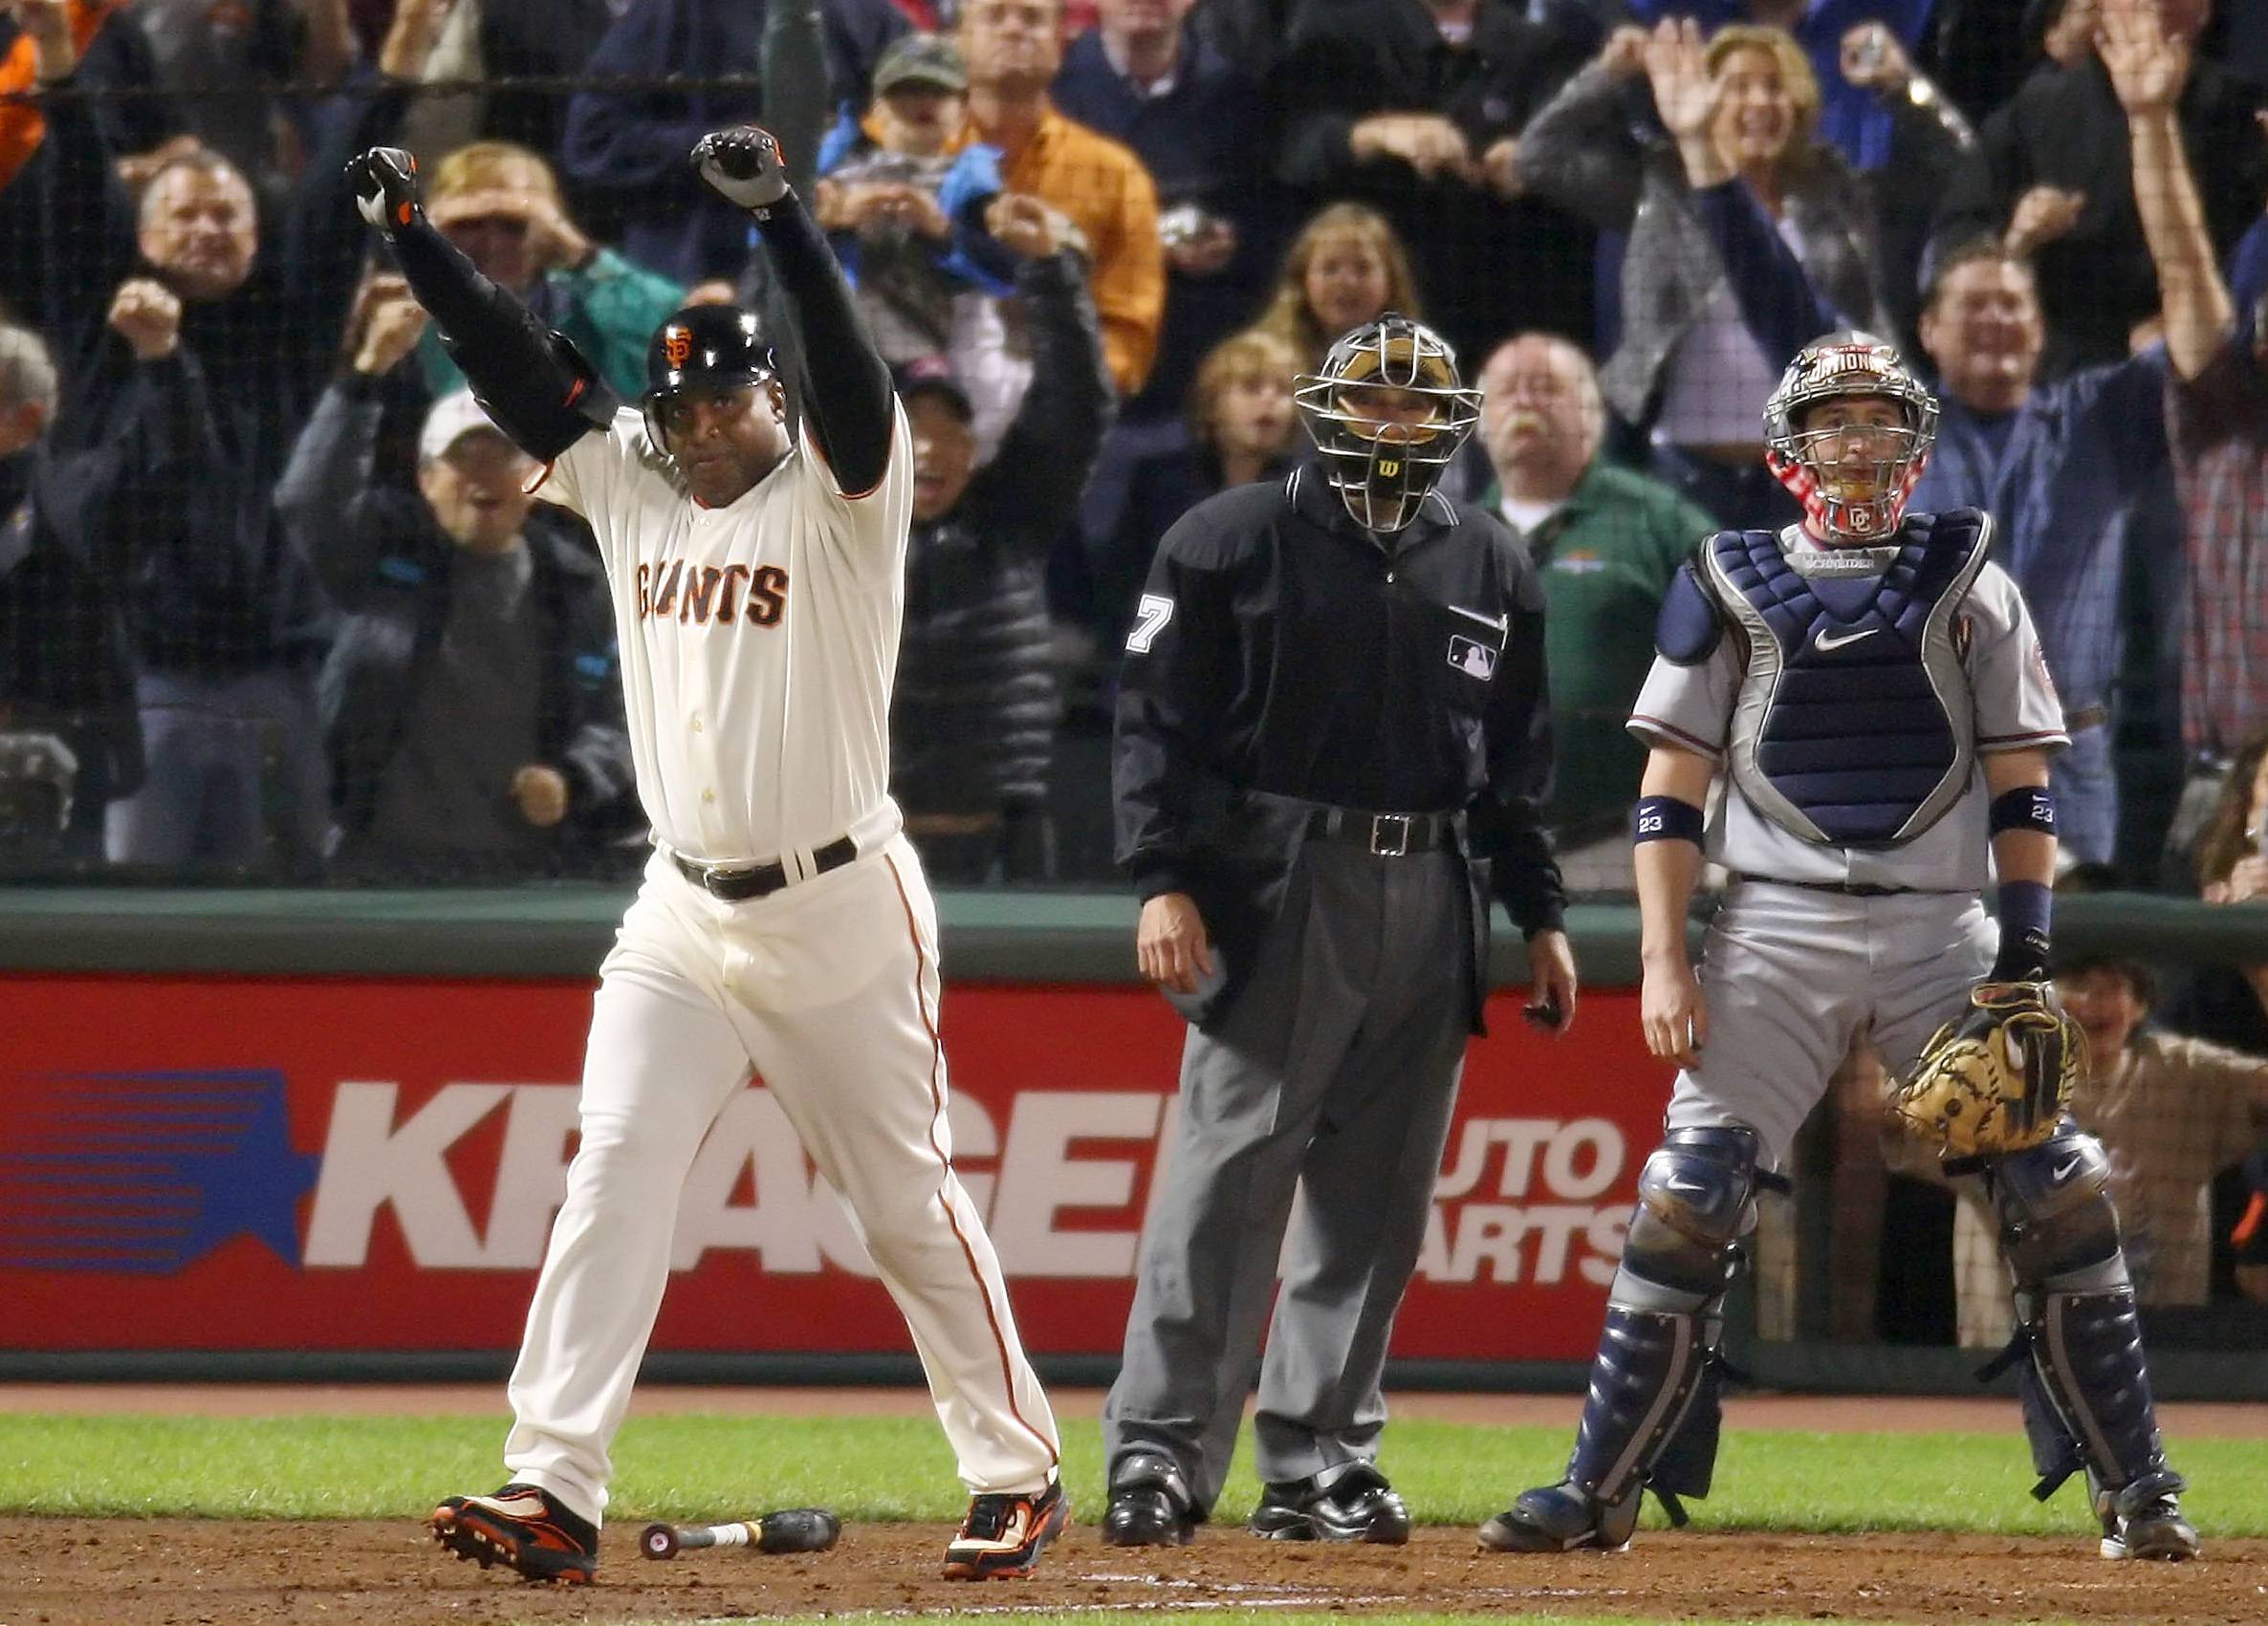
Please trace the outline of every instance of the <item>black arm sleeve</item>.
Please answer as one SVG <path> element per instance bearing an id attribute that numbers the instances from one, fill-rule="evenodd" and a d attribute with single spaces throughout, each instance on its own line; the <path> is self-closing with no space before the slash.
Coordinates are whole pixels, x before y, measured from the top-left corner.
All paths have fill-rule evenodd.
<path id="1" fill-rule="evenodd" d="M 1217 553 L 1202 512 L 1179 521 L 1160 544 L 1127 644 L 1116 707 L 1112 768 L 1117 861 L 1127 872 L 1142 899 L 1189 890 L 1204 859 L 1198 849 L 1198 813 L 1225 790 L 1225 781 L 1209 765 L 1209 748 L 1217 737 L 1237 658 L 1232 578 L 1228 570 L 1192 555 Z"/>
<path id="2" fill-rule="evenodd" d="M 1561 878 L 1538 812 L 1550 787 L 1553 748 L 1545 663 L 1542 596 L 1533 573 L 1522 564 L 1508 592 L 1510 626 L 1502 662 L 1494 678 L 1486 726 L 1489 784 L 1468 808 L 1474 853 L 1493 859 L 1494 891 L 1524 936 L 1562 928 L 1566 901 Z"/>
<path id="3" fill-rule="evenodd" d="M 756 217 L 783 301 L 796 326 L 804 375 L 801 405 L 811 432 L 841 492 L 854 497 L 868 493 L 881 484 L 887 464 L 893 422 L 893 394 L 889 373 L 857 312 L 850 290 L 822 234 L 801 203 L 792 193 Z"/>
<path id="4" fill-rule="evenodd" d="M 1104 361 L 1100 327 L 1082 265 L 1070 253 L 1024 262 L 1017 280 L 1032 319 L 1033 376 L 1031 383 L 994 458 L 979 473 L 989 518 L 1002 538 L 1014 537 L 1045 553 L 1072 524 L 1115 409 L 1115 388 Z"/>
<path id="5" fill-rule="evenodd" d="M 421 214 L 387 238 L 399 266 L 490 418 L 530 455 L 548 464 L 592 429 L 609 426 L 620 403 L 610 388 L 567 338 L 543 327 L 517 298 L 488 279 Z"/>

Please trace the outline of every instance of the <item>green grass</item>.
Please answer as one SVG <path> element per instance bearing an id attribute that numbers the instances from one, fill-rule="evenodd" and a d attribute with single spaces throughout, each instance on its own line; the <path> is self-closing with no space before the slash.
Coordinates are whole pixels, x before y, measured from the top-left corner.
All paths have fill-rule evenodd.
<path id="1" fill-rule="evenodd" d="M 494 1485 L 505 1419 L 233 1418 L 0 1415 L 0 1513 L 301 1518 L 421 1516 L 439 1495 Z M 965 1502 L 941 1434 L 929 1419 L 669 1416 L 632 1420 L 617 1442 L 613 1520 L 721 1518 L 778 1507 L 821 1503 L 857 1521 L 949 1520 Z M 2086 1522 L 2075 1485 L 2043 1506 L 2031 1501 L 2029 1458 L 2012 1407 L 2007 1431 L 1991 1435 L 1729 1432 L 1718 1463 L 1715 1494 L 1693 1507 L 1697 1525 L 1829 1531 L 1943 1528 L 2001 1533 L 2069 1533 Z M 1410 1420 L 1390 1426 L 1382 1462 L 1423 1522 L 1471 1526 L 1500 1509 L 1520 1487 L 1557 1478 L 1569 1443 L 1563 1429 L 1485 1427 Z M 2172 1456 L 2193 1487 L 2184 1503 L 2211 1535 L 2268 1536 L 2268 1442 L 2175 1440 Z M 1065 1475 L 1077 1507 L 1091 1518 L 1102 1506 L 1101 1442 L 1092 1421 L 1065 1426 Z M 1228 1516 L 1242 1516 L 1258 1492 L 1243 1453 L 1221 1504 Z"/>

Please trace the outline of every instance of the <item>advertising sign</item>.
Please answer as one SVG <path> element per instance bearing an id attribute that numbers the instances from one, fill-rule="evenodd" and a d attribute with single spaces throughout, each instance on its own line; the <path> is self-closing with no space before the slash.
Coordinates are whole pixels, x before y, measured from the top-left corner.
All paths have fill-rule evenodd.
<path id="1" fill-rule="evenodd" d="M 591 986 L 575 983 L 55 976 L 0 983 L 8 1058 L 0 1069 L 0 1345 L 22 1351 L 512 1350 L 576 1141 L 576 1090 Z M 1403 1358 L 1580 1360 L 1589 1356 L 1642 1161 L 1656 1140 L 1669 1075 L 1642 1050 L 1632 990 L 1587 990 L 1572 1033 L 1554 1040 L 1521 1022 L 1516 995 L 1499 996 L 1470 1057 L 1420 1265 L 1393 1348 Z M 955 1161 L 999 1248 L 1027 1342 L 1036 1353 L 1113 1355 L 1121 1343 L 1141 1231 L 1171 1129 L 1182 1026 L 1153 994 L 1134 986 L 951 986 L 943 1004 Z M 832 1192 L 814 1176 L 782 1115 L 757 1080 L 719 1117 L 683 1192 L 672 1280 L 653 1347 L 700 1352 L 902 1352 L 906 1336 Z"/>

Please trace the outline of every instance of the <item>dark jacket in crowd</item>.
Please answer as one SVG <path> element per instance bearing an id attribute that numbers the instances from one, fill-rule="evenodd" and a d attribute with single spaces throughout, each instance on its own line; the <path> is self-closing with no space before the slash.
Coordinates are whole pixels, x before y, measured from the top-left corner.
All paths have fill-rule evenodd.
<path id="1" fill-rule="evenodd" d="M 371 827 L 384 777 L 447 621 L 453 570 L 460 553 L 418 491 L 371 478 L 380 402 L 375 389 L 348 383 L 324 397 L 278 504 L 297 528 L 321 527 L 308 547 L 340 610 L 336 642 L 321 673 L 318 699 L 332 764 L 335 813 L 346 851 Z M 569 783 L 568 817 L 549 835 L 559 851 L 621 831 L 635 817 L 631 753 L 624 719 L 612 607 L 602 568 L 585 531 L 570 517 L 539 505 L 525 529 L 543 671 L 536 702 L 536 759 L 557 768 Z"/>
<path id="2" fill-rule="evenodd" d="M 1974 238 L 2003 232 L 2019 199 L 2035 185 L 2053 185 L 2083 193 L 2086 205 L 2071 233 L 2038 249 L 2033 259 L 2050 336 L 2042 372 L 2052 379 L 2084 366 L 2124 359 L 2132 327 L 2161 308 L 2156 277 L 2134 200 L 2127 121 L 2101 61 L 2091 56 L 2072 70 L 2046 61 L 2027 76 L 2012 100 L 1983 123 L 1977 148 L 1956 168 L 1935 216 L 1931 241 L 1940 255 Z M 2216 250 L 2224 259 L 2258 214 L 2268 191 L 2268 140 L 2253 116 L 2268 99 L 2268 92 L 2201 58 L 2192 62 L 2177 111 L 2191 173 L 2195 178 Z"/>
<path id="3" fill-rule="evenodd" d="M 481 0 L 478 34 L 480 57 L 485 75 L 495 79 L 579 76 L 614 20 L 607 0 Z M 514 141 L 548 156 L 560 150 L 569 98 L 556 90 L 522 90 L 501 87 L 488 92 L 479 127 L 484 138 Z"/>
<path id="4" fill-rule="evenodd" d="M 89 40 L 73 77 L 75 87 L 104 97 L 105 115 L 122 152 L 149 151 L 184 128 L 185 119 L 160 83 L 159 68 L 148 36 L 130 15 L 114 14 Z M 11 51 L 24 32 L 13 16 L 0 16 L 0 57 Z"/>
<path id="5" fill-rule="evenodd" d="M 1220 988 L 1192 1014 L 1202 1024 L 1215 1020 L 1241 990 L 1318 805 L 1372 812 L 1459 814 L 1472 901 L 1471 1022 L 1479 1032 L 1492 891 L 1525 935 L 1560 927 L 1565 898 L 1539 814 L 1553 760 L 1540 584 L 1526 555 L 1494 516 L 1433 495 L 1403 532 L 1383 541 L 1354 523 L 1312 460 L 1278 483 L 1243 485 L 1199 505 L 1161 543 L 1127 646 L 1113 746 L 1118 857 L 1145 900 L 1176 891 L 1193 898 L 1226 967 Z"/>
<path id="6" fill-rule="evenodd" d="M 1577 39 L 1528 20 L 1514 0 L 1480 0 L 1471 42 L 1461 48 L 1445 42 L 1423 0 L 1334 0 L 1301 11 L 1286 53 L 1270 76 L 1269 99 L 1278 125 L 1279 175 L 1317 205 L 1341 198 L 1365 203 L 1386 215 L 1410 249 L 1428 321 L 1476 365 L 1489 347 L 1516 329 L 1543 328 L 1587 344 L 1592 335 L 1593 231 L 1587 223 L 1551 202 L 1525 196 L 1510 200 L 1454 179 L 1427 181 L 1397 158 L 1356 162 L 1348 142 L 1353 125 L 1372 115 L 1398 112 L 1444 115 L 1463 132 L 1475 161 L 1499 138 L 1517 135 L 1537 110 L 1582 63 Z"/>
<path id="7" fill-rule="evenodd" d="M 1226 488 L 1219 460 L 1210 444 L 1190 442 L 1160 456 L 1140 460 L 1128 472 L 1124 501 L 1115 529 L 1092 544 L 1087 568 L 1092 586 L 1096 629 L 1110 649 L 1121 645 L 1158 544 L 1173 524 L 1197 505 Z M 1289 472 L 1291 460 L 1288 456 L 1262 476 L 1273 482 Z"/>
<path id="8" fill-rule="evenodd" d="M 126 500 L 120 473 L 126 448 L 116 445 L 58 458 L 41 444 L 0 461 L 0 728 L 53 733 L 71 748 L 78 764 L 74 829 L 98 833 L 104 802 L 133 792 L 144 778 L 142 739 L 119 597 L 120 541 L 145 518 Z"/>
<path id="9" fill-rule="evenodd" d="M 76 97 L 49 98 L 47 141 L 0 206 L 0 284 L 50 342 L 65 383 L 55 440 L 60 452 L 99 445 L 120 435 L 144 386 L 163 392 L 168 466 L 125 470 L 128 483 L 149 483 L 156 521 L 135 533 L 126 565 L 128 623 L 139 661 L 147 668 L 214 677 L 317 661 L 328 639 L 328 612 L 308 562 L 275 520 L 270 494 L 334 358 L 361 266 L 361 222 L 343 170 L 351 155 L 390 139 L 407 99 L 403 88 L 384 83 L 353 91 L 282 220 L 262 216 L 257 254 L 248 282 L 219 301 L 185 301 L 179 349 L 164 364 L 145 366 L 107 325 L 109 306 L 122 281 L 148 273 L 136 246 L 136 204 L 111 167 L 116 153 L 99 114 Z"/>
<path id="10" fill-rule="evenodd" d="M 1141 390 L 1123 409 L 1127 420 L 1153 421 L 1179 415 L 1199 363 L 1214 344 L 1247 323 L 1263 304 L 1293 225 L 1293 201 L 1276 181 L 1267 158 L 1267 121 L 1259 84 L 1227 57 L 1192 22 L 1185 22 L 1180 57 L 1169 91 L 1142 98 L 1111 64 L 1100 31 L 1090 30 L 1071 44 L 1050 93 L 1058 112 L 1130 147 L 1156 184 L 1162 222 L 1188 206 L 1228 220 L 1238 234 L 1235 253 L 1221 271 L 1194 277 L 1167 265 L 1167 300 L 1156 358 Z"/>
<path id="11" fill-rule="evenodd" d="M 637 0 L 605 35 L 584 69 L 592 78 L 642 81 L 621 89 L 580 91 L 570 101 L 560 154 L 564 172 L 574 184 L 619 200 L 622 218 L 622 250 L 631 259 L 688 285 L 710 278 L 736 279 L 751 257 L 748 215 L 702 184 L 686 157 L 701 136 L 722 126 L 757 119 L 766 113 L 759 84 L 767 7 L 762 0 Z M 824 47 L 833 105 L 863 106 L 875 66 L 884 47 L 910 26 L 889 0 L 823 0 Z M 746 79 L 745 87 L 679 91 L 652 84 L 669 76 Z"/>
<path id="12" fill-rule="evenodd" d="M 1068 530 L 1111 413 L 1114 389 L 1102 360 L 1098 319 L 1078 259 L 1068 254 L 1025 263 L 1017 279 L 1032 327 L 1034 379 L 993 460 L 977 472 L 953 509 L 911 531 L 901 649 L 891 719 L 893 792 L 910 813 L 980 813 L 1045 801 L 1062 698 L 1047 602 L 1046 565 L 1050 550 Z"/>

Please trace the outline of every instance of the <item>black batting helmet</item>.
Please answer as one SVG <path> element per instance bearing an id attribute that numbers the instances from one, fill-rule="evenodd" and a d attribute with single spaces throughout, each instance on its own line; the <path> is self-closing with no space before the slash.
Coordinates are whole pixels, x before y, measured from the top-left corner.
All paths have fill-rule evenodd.
<path id="1" fill-rule="evenodd" d="M 774 354 L 756 315 L 744 308 L 722 304 L 688 307 L 676 313 L 659 328 L 648 344 L 645 370 L 646 388 L 642 401 L 650 439 L 657 449 L 665 449 L 657 409 L 674 395 L 687 390 L 720 392 L 767 382 L 776 372 Z"/>

